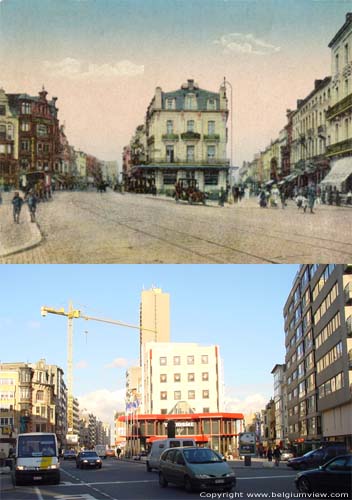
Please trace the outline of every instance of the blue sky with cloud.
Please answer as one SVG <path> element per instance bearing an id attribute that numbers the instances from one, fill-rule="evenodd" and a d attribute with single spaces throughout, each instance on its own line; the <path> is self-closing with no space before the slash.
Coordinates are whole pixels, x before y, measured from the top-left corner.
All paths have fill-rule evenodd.
<path id="1" fill-rule="evenodd" d="M 177 342 L 195 342 L 207 345 L 218 344 L 224 363 L 227 409 L 235 411 L 253 410 L 265 403 L 273 393 L 273 380 L 270 372 L 275 364 L 283 362 L 285 353 L 282 310 L 298 267 L 293 265 L 35 265 L 0 266 L 1 281 L 4 285 L 2 297 L 2 311 L 0 316 L 1 362 L 34 362 L 44 357 L 48 363 L 61 365 L 66 371 L 66 335 L 67 321 L 65 317 L 48 314 L 44 319 L 40 314 L 41 306 L 67 309 L 69 300 L 87 315 L 118 320 L 138 325 L 140 296 L 142 289 L 148 289 L 154 284 L 170 294 L 171 308 L 171 340 Z M 122 409 L 126 367 L 138 364 L 140 331 L 77 318 L 74 322 L 74 393 L 88 405 L 90 400 L 94 411 L 105 412 L 111 405 Z M 112 397 L 100 399 L 109 392 Z"/>

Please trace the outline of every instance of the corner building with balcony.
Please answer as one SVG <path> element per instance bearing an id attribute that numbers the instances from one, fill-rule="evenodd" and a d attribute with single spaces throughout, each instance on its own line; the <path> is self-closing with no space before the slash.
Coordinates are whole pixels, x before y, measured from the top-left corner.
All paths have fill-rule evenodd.
<path id="1" fill-rule="evenodd" d="M 179 90 L 164 92 L 158 86 L 146 114 L 145 130 L 146 136 L 146 151 L 141 152 L 145 161 L 134 167 L 135 175 L 143 177 L 155 186 L 158 193 L 171 193 L 174 189 L 176 182 L 184 179 L 196 181 L 198 189 L 216 195 L 221 187 L 226 188 L 229 168 L 229 162 L 226 158 L 228 105 L 225 84 L 220 85 L 219 92 L 213 92 L 202 89 L 190 78 Z"/>
<path id="2" fill-rule="evenodd" d="M 352 384 L 352 265 L 315 265 L 301 265 L 284 308 L 285 330 L 287 393 L 288 425 L 288 439 L 301 452 L 317 447 L 323 442 L 328 441 L 344 442 L 349 447 L 351 446 L 352 424 L 351 418 L 352 410 L 351 384 Z"/>

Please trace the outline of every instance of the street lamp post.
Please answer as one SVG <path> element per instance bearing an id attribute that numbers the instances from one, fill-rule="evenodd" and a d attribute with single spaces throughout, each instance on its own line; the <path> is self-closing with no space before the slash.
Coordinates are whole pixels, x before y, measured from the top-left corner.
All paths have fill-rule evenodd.
<path id="1" fill-rule="evenodd" d="M 228 85 L 230 89 L 230 165 L 232 168 L 233 164 L 233 88 L 231 83 L 224 77 L 224 79 L 223 83 L 226 89 L 226 85 Z"/>

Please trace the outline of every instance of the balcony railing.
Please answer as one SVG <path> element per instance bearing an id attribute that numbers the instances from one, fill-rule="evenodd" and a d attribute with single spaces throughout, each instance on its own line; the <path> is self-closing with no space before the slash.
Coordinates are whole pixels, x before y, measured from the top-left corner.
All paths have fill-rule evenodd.
<path id="1" fill-rule="evenodd" d="M 160 165 L 172 163 L 177 165 L 181 167 L 185 165 L 199 166 L 210 165 L 218 166 L 222 165 L 227 168 L 230 164 L 230 160 L 226 159 L 220 159 L 206 158 L 203 160 L 196 160 L 181 158 L 183 159 L 174 157 L 171 163 L 171 159 L 164 158 L 155 160 L 151 159 L 147 164 L 153 164 Z"/>
<path id="2" fill-rule="evenodd" d="M 352 282 L 348 282 L 344 289 L 344 291 L 345 303 L 348 304 L 352 302 Z"/>
<path id="3" fill-rule="evenodd" d="M 181 134 L 181 139 L 184 140 L 198 140 L 201 138 L 201 134 L 196 132 L 195 132 L 188 131 Z"/>
<path id="4" fill-rule="evenodd" d="M 352 152 L 352 139 L 346 139 L 348 140 L 341 141 L 337 143 L 327 146 L 326 152 L 327 156 L 330 156 L 341 153 Z"/>
<path id="5" fill-rule="evenodd" d="M 343 99 L 327 110 L 326 114 L 326 118 L 329 119 L 333 118 L 333 117 L 346 111 L 352 107 L 352 93 L 351 93 Z"/>
<path id="6" fill-rule="evenodd" d="M 220 139 L 220 135 L 218 134 L 208 134 L 203 136 L 205 142 L 206 141 L 219 141 Z"/>
<path id="7" fill-rule="evenodd" d="M 179 135 L 177 134 L 170 133 L 168 134 L 163 134 L 162 136 L 162 140 L 165 141 L 165 140 L 170 141 L 178 141 L 179 139 Z"/>
<path id="8" fill-rule="evenodd" d="M 318 126 L 318 134 L 325 134 L 326 132 L 326 125 L 322 125 Z"/>

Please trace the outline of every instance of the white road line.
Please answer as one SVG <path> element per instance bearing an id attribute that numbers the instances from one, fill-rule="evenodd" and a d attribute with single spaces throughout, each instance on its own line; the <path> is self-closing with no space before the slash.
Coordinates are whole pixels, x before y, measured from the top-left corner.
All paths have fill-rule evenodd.
<path id="1" fill-rule="evenodd" d="M 278 476 L 262 476 L 244 477 L 240 477 L 236 476 L 236 478 L 238 481 L 243 480 L 264 479 L 283 478 L 293 478 L 296 476 L 294 475 L 280 475 Z"/>
<path id="2" fill-rule="evenodd" d="M 35 487 L 34 490 L 37 496 L 38 500 L 44 500 L 38 487 Z"/>
<path id="3" fill-rule="evenodd" d="M 59 487 L 68 487 L 77 486 L 79 485 L 84 486 L 85 485 L 90 487 L 93 489 L 92 487 L 96 485 L 100 485 L 119 484 L 127 484 L 148 483 L 156 483 L 159 481 L 157 480 L 142 480 L 140 481 L 133 480 L 129 481 L 111 481 L 97 482 L 89 483 L 85 482 L 75 483 L 60 483 Z"/>

